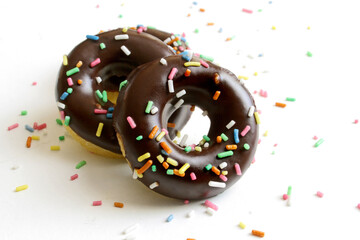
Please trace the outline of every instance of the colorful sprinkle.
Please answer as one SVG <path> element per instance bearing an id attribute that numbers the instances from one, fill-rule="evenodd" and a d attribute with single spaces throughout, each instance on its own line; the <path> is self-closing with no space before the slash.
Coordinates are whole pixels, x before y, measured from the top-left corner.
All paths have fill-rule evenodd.
<path id="1" fill-rule="evenodd" d="M 178 71 L 178 69 L 174 67 L 174 69 L 173 67 L 169 75 L 168 76 L 168 80 L 173 80 L 173 79 L 175 75 Z"/>
<path id="2" fill-rule="evenodd" d="M 98 124 L 97 132 L 96 130 L 96 136 L 99 137 L 100 137 L 103 129 L 104 124 L 101 122 Z"/>
<path id="3" fill-rule="evenodd" d="M 71 176 L 70 179 L 72 181 L 78 178 L 78 174 L 75 174 Z"/>
<path id="4" fill-rule="evenodd" d="M 143 139 L 143 137 L 144 136 L 140 135 L 136 137 L 136 140 L 139 141 Z"/>
<path id="5" fill-rule="evenodd" d="M 275 106 L 283 108 L 287 107 L 286 106 L 286 104 L 278 102 L 277 103 L 276 101 Z"/>
<path id="6" fill-rule="evenodd" d="M 223 141 L 227 141 L 228 139 L 228 137 L 223 133 L 219 136 L 221 137 Z"/>
<path id="7" fill-rule="evenodd" d="M 167 61 L 163 58 L 161 58 L 160 61 L 161 64 L 165 66 L 167 66 Z"/>
<path id="8" fill-rule="evenodd" d="M 76 67 L 74 68 L 73 68 L 69 70 L 66 72 L 66 76 L 68 76 L 68 77 L 74 74 L 79 72 L 81 70 L 77 67 Z"/>
<path id="9" fill-rule="evenodd" d="M 100 38 L 98 36 L 92 35 L 86 35 L 86 38 L 92 40 L 96 41 Z"/>
<path id="10" fill-rule="evenodd" d="M 29 148 L 31 147 L 32 136 L 31 138 L 30 135 L 27 139 L 26 143 L 26 147 Z"/>
<path id="11" fill-rule="evenodd" d="M 150 168 L 153 163 L 153 162 L 152 160 L 148 160 L 141 168 L 137 170 L 137 174 L 143 174 L 144 172 Z"/>
<path id="12" fill-rule="evenodd" d="M 66 66 L 68 65 L 68 59 L 67 55 L 63 55 L 63 65 Z"/>
<path id="13" fill-rule="evenodd" d="M 128 56 L 131 54 L 130 50 L 125 46 L 123 46 L 125 45 L 121 46 L 121 50 Z"/>
<path id="14" fill-rule="evenodd" d="M 322 192 L 318 191 L 317 191 L 316 195 L 320 198 L 322 198 L 324 194 Z"/>
<path id="15" fill-rule="evenodd" d="M 54 146 L 50 146 L 50 150 L 53 151 L 59 151 L 60 150 L 60 146 L 56 145 L 52 145 Z"/>
<path id="16" fill-rule="evenodd" d="M 169 93 L 173 93 L 174 91 L 174 89 L 173 80 L 169 80 L 167 81 L 168 83 L 168 89 Z"/>
<path id="17" fill-rule="evenodd" d="M 228 156 L 233 156 L 233 151 L 229 150 L 231 151 L 220 152 L 222 153 L 217 154 L 217 157 L 221 159 L 221 158 L 230 157 Z"/>
<path id="18" fill-rule="evenodd" d="M 254 12 L 252 10 L 243 8 L 242 11 L 242 12 L 249 13 L 250 14 Z"/>
<path id="19" fill-rule="evenodd" d="M 316 148 L 320 146 L 324 141 L 324 139 L 320 138 L 322 139 L 320 139 L 315 143 L 314 147 Z"/>
<path id="20" fill-rule="evenodd" d="M 138 157 L 138 162 L 142 162 L 144 160 L 151 157 L 151 154 L 148 152 Z M 161 156 L 160 154 L 159 156 Z"/>
<path id="21" fill-rule="evenodd" d="M 264 237 L 265 233 L 257 230 L 252 230 L 252 235 L 259 237 Z"/>
<path id="22" fill-rule="evenodd" d="M 96 58 L 95 60 L 90 63 L 90 67 L 92 68 L 101 63 L 101 62 L 100 58 Z"/>
<path id="23" fill-rule="evenodd" d="M 239 225 L 240 228 L 245 229 L 246 227 L 246 225 L 242 222 L 240 222 Z"/>
<path id="24" fill-rule="evenodd" d="M 213 100 L 216 100 L 214 101 L 218 100 L 219 97 L 221 93 L 220 91 L 216 91 L 214 95 L 213 96 Z"/>
<path id="25" fill-rule="evenodd" d="M 128 116 L 127 119 L 127 120 L 129 124 L 132 129 L 136 128 L 136 124 L 132 118 L 133 117 Z"/>
<path id="26" fill-rule="evenodd" d="M 165 221 L 170 222 L 173 220 L 174 216 L 171 214 L 170 214 L 167 219 L 167 220 Z"/>
<path id="27" fill-rule="evenodd" d="M 64 123 L 65 126 L 69 126 L 70 122 L 70 118 L 71 120 L 70 116 L 65 116 Z M 38 128 L 39 128 L 39 127 L 38 126 Z"/>
<path id="28" fill-rule="evenodd" d="M 77 164 L 75 168 L 78 169 L 79 169 L 85 165 L 86 165 L 87 162 L 84 160 L 82 161 Z"/>
<path id="29" fill-rule="evenodd" d="M 286 101 L 295 102 L 297 100 L 294 98 L 288 97 L 287 96 Z"/>
<path id="30" fill-rule="evenodd" d="M 201 65 L 201 63 L 199 62 L 185 62 L 184 65 L 186 67 L 192 67 L 190 66 L 196 67 L 200 67 Z"/>
<path id="31" fill-rule="evenodd" d="M 31 126 L 27 125 L 25 125 L 25 129 L 29 131 L 30 132 L 34 132 L 34 130 Z M 59 120 L 61 121 L 60 118 Z"/>
<path id="32" fill-rule="evenodd" d="M 114 207 L 121 208 L 125 207 L 124 206 L 124 204 L 120 202 L 114 202 Z"/>
<path id="33" fill-rule="evenodd" d="M 129 39 L 129 35 L 127 34 L 118 34 L 120 35 L 115 35 L 114 38 L 116 40 L 125 40 Z"/>
<path id="34" fill-rule="evenodd" d="M 194 172 L 191 172 L 190 175 L 191 180 L 194 181 L 197 179 L 197 178 Z"/>
<path id="35" fill-rule="evenodd" d="M 200 59 L 200 63 L 203 67 L 208 68 L 209 68 L 209 66 L 205 61 L 201 60 Z"/>
<path id="36" fill-rule="evenodd" d="M 182 90 L 177 93 L 176 92 L 176 97 L 179 98 L 185 95 L 186 94 L 186 90 L 184 89 Z"/>
<path id="37" fill-rule="evenodd" d="M 258 124 L 262 123 L 260 121 L 259 113 L 258 112 L 254 112 L 254 115 L 256 123 Z"/>
<path id="38" fill-rule="evenodd" d="M 129 81 L 125 80 L 121 82 L 119 86 L 119 91 L 123 88 L 127 86 L 128 82 Z"/>
<path id="39" fill-rule="evenodd" d="M 234 129 L 234 140 L 237 145 L 240 141 L 239 136 L 239 129 Z"/>
<path id="40" fill-rule="evenodd" d="M 239 164 L 237 163 L 235 163 L 234 166 L 235 170 L 237 175 L 240 176 L 242 175 L 242 172 Z"/>
<path id="41" fill-rule="evenodd" d="M 145 113 L 149 114 L 153 105 L 153 101 L 148 101 L 147 105 L 145 109 Z"/>
<path id="42" fill-rule="evenodd" d="M 154 182 L 148 186 L 150 187 L 148 188 L 153 189 L 159 186 L 159 183 L 158 182 Z M 155 166 L 155 165 L 154 164 L 154 166 Z"/>
<path id="43" fill-rule="evenodd" d="M 15 191 L 17 192 L 22 191 L 28 189 L 28 185 L 24 185 L 16 187 Z"/>
<path id="44" fill-rule="evenodd" d="M 208 184 L 210 187 L 223 188 L 227 187 L 226 186 L 226 183 L 223 182 L 209 181 Z"/>
<path id="45" fill-rule="evenodd" d="M 242 130 L 243 131 L 239 134 L 243 137 L 249 132 L 251 128 L 250 125 L 248 125 Z"/>
<path id="46" fill-rule="evenodd" d="M 93 201 L 93 204 L 91 205 L 96 206 L 101 206 L 102 205 L 102 201 Z"/>
<path id="47" fill-rule="evenodd" d="M 148 137 L 149 139 L 153 139 L 154 138 L 156 134 L 159 129 L 159 127 L 158 126 L 154 126 Z"/>

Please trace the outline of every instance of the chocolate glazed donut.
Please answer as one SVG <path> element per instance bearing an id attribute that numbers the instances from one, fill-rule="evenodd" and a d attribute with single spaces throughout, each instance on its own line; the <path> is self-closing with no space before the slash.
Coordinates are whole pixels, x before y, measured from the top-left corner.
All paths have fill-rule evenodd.
<path id="1" fill-rule="evenodd" d="M 114 125 L 122 151 L 134 172 L 133 177 L 138 179 L 145 185 L 156 192 L 172 198 L 185 199 L 202 199 L 211 197 L 223 192 L 241 178 L 250 165 L 254 157 L 258 139 L 258 117 L 254 101 L 247 89 L 240 83 L 235 75 L 228 70 L 197 58 L 192 58 L 191 62 L 187 62 L 180 55 L 166 57 L 167 66 L 156 60 L 143 66 L 132 73 L 128 78 L 131 82 L 119 95 L 114 113 Z M 208 113 L 211 125 L 208 133 L 200 143 L 193 149 L 189 146 L 183 148 L 173 142 L 165 133 L 166 124 L 174 111 L 182 105 L 195 105 Z M 150 101 L 160 109 L 156 115 L 146 114 L 144 110 Z"/>
<path id="2" fill-rule="evenodd" d="M 63 118 L 67 130 L 84 146 L 89 150 L 98 154 L 111 157 L 119 157 L 121 152 L 117 140 L 115 132 L 112 125 L 112 111 L 119 91 L 128 83 L 127 76 L 133 69 L 141 65 L 150 61 L 174 54 L 172 50 L 165 44 L 157 38 L 146 33 L 138 33 L 133 30 L 122 29 L 118 29 L 96 35 L 88 35 L 87 39 L 74 48 L 67 58 L 60 70 L 56 90 L 56 98 L 58 101 L 58 106 Z"/>

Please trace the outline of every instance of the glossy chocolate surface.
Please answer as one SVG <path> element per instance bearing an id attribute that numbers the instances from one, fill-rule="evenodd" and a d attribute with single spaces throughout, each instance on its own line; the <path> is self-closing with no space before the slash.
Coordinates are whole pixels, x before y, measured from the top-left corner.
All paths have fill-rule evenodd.
<path id="1" fill-rule="evenodd" d="M 140 169 L 150 159 L 156 167 L 156 173 L 149 169 L 143 173 L 143 177 L 137 179 L 147 186 L 155 182 L 160 185 L 152 190 L 167 196 L 180 199 L 203 199 L 217 195 L 234 184 L 242 175 L 237 175 L 234 167 L 235 163 L 239 164 L 243 175 L 253 160 L 258 140 L 258 128 L 254 116 L 248 117 L 249 108 L 255 105 L 254 101 L 247 89 L 240 83 L 235 75 L 229 71 L 208 62 L 209 68 L 201 67 L 188 67 L 192 74 L 188 77 L 183 76 L 187 68 L 183 66 L 185 62 L 180 56 L 171 56 L 166 58 L 167 66 L 162 65 L 157 60 L 142 66 L 142 67 L 127 77 L 131 82 L 124 91 L 120 93 L 114 113 L 114 126 L 124 147 L 126 157 L 130 164 L 132 169 Z M 174 95 L 183 89 L 187 90 L 185 95 L 180 98 L 184 100 L 184 105 L 195 105 L 208 113 L 211 124 L 208 135 L 210 139 L 208 148 L 203 147 L 201 152 L 193 151 L 186 153 L 183 148 L 172 142 L 168 136 L 163 137 L 160 142 L 165 142 L 171 149 L 170 158 L 175 159 L 179 165 L 175 167 L 171 165 L 168 169 L 180 169 L 186 162 L 191 165 L 185 172 L 185 176 L 169 175 L 168 172 L 158 160 L 156 156 L 161 155 L 166 161 L 167 156 L 161 152 L 162 148 L 159 142 L 147 137 L 155 125 L 160 129 L 165 128 L 171 113 L 175 110 L 174 105 L 180 100 Z M 234 129 L 239 129 L 239 134 L 248 124 L 252 129 L 244 136 L 239 136 L 240 141 L 237 145 L 237 150 L 233 150 L 233 156 L 220 159 L 217 154 L 226 151 L 226 145 L 234 144 Z M 228 171 L 226 183 L 211 170 L 204 168 L 209 164 L 219 169 L 219 164 L 227 162 L 227 167 L 221 170 Z M 167 81 L 169 73 L 174 66 L 178 69 L 174 79 L 175 93 L 169 93 Z M 146 114 L 144 110 L 149 100 L 153 101 L 155 106 L 159 107 L 159 112 L 155 115 Z M 221 182 L 226 184 L 226 188 L 209 187 L 209 181 Z M 228 137 L 228 141 L 216 142 L 216 137 L 223 133 Z M 139 162 L 138 157 L 148 152 L 152 155 L 149 159 Z M 136 128 L 132 129 L 127 121 L 128 115 L 136 122 Z M 222 92 L 217 100 L 212 100 L 216 90 Z M 236 122 L 234 126 L 229 129 L 225 126 L 232 120 Z M 214 78 L 216 74 L 220 75 L 220 83 L 216 84 Z M 191 180 L 190 173 L 196 174 L 196 180 Z M 142 141 L 135 140 L 138 135 L 143 135 Z M 245 142 L 251 147 L 248 151 L 244 147 Z M 191 61 L 201 61 L 197 57 Z"/>

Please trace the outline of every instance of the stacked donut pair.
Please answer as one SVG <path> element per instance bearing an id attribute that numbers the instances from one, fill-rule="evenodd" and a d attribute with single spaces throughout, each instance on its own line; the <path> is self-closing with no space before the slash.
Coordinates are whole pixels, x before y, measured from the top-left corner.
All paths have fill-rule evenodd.
<path id="1" fill-rule="evenodd" d="M 66 128 L 72 136 L 90 151 L 104 156 L 125 157 L 133 171 L 133 176 L 154 191 L 167 196 L 180 199 L 203 199 L 217 195 L 235 183 L 251 164 L 256 149 L 259 122 L 254 101 L 250 94 L 233 73 L 210 62 L 195 56 L 188 50 L 185 39 L 165 32 L 140 26 L 134 29 L 121 28 L 96 35 L 88 35 L 87 39 L 74 48 L 68 56 L 64 56 L 63 64 L 60 70 L 56 92 L 59 109 Z M 208 133 L 197 145 L 181 146 L 173 142 L 176 130 L 182 129 L 189 119 L 194 105 L 207 112 L 211 125 Z"/>

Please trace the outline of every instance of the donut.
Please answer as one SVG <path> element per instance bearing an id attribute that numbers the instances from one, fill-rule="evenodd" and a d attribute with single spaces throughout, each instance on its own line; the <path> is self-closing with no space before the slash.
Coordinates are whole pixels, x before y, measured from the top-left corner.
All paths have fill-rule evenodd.
<path id="1" fill-rule="evenodd" d="M 66 129 L 77 141 L 91 152 L 108 157 L 120 157 L 121 153 L 113 126 L 112 121 L 113 110 L 115 105 L 118 93 L 122 91 L 128 82 L 126 77 L 135 68 L 153 60 L 172 55 L 174 55 L 173 50 L 171 49 L 158 38 L 146 33 L 140 33 L 134 30 L 123 28 L 101 33 L 97 35 L 87 35 L 87 39 L 75 47 L 69 54 L 64 56 L 64 60 L 59 72 L 56 90 L 56 94 L 57 104 Z M 180 120 L 179 128 L 186 123 L 189 115 L 189 109 L 179 109 L 180 114 L 173 121 Z"/>
<path id="2" fill-rule="evenodd" d="M 220 194 L 239 180 L 249 167 L 254 157 L 257 145 L 259 130 L 259 120 L 254 101 L 250 93 L 231 71 L 194 56 L 189 62 L 180 55 L 165 57 L 166 66 L 157 60 L 152 61 L 133 71 L 127 78 L 131 81 L 124 91 L 119 94 L 114 112 L 114 126 L 121 149 L 133 172 L 133 177 L 141 182 L 148 188 L 160 194 L 173 198 L 189 200 L 198 200 L 207 198 Z M 179 106 L 194 105 L 206 112 L 211 122 L 209 131 L 198 144 L 194 146 L 188 145 L 184 148 L 173 142 L 166 132 L 166 125 L 169 119 Z M 144 111 L 150 100 L 159 110 L 157 114 L 148 114 Z"/>

